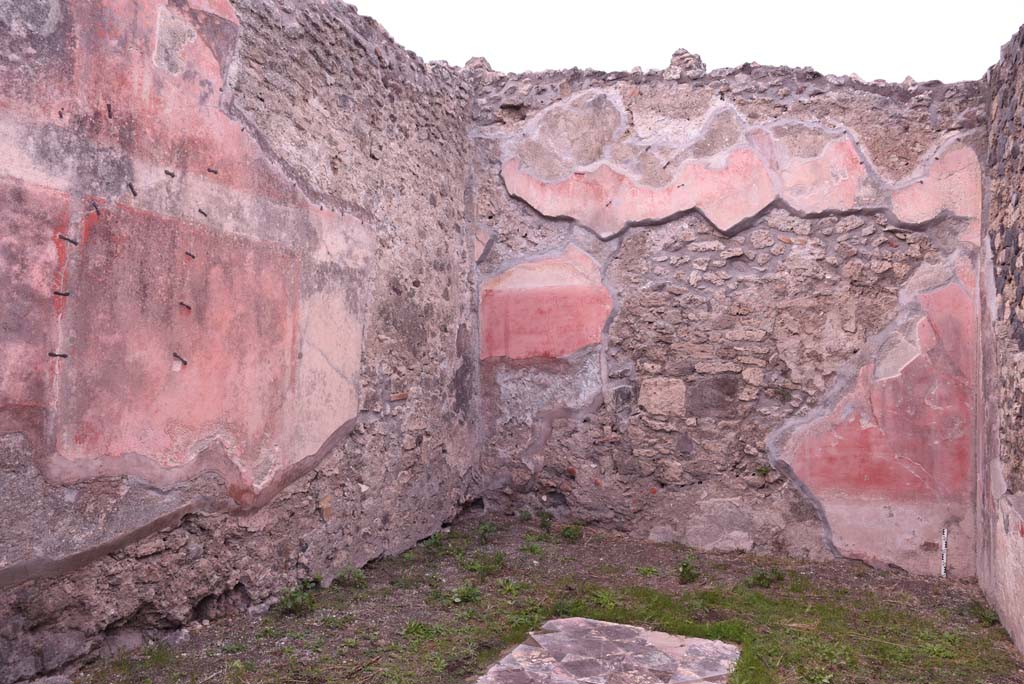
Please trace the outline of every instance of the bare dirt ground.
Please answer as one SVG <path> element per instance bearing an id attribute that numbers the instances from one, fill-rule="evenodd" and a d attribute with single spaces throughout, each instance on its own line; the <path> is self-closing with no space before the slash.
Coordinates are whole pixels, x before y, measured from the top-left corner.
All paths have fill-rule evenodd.
<path id="1" fill-rule="evenodd" d="M 91 663 L 73 679 L 77 684 L 138 683 L 167 684 L 443 684 L 471 681 L 546 619 L 561 616 L 581 616 L 639 625 L 669 632 L 740 643 L 743 650 L 732 684 L 936 684 L 1024 684 L 1024 664 L 973 581 L 913 577 L 897 571 L 879 571 L 849 560 L 815 563 L 734 553 L 698 553 L 677 545 L 644 542 L 606 531 L 555 523 L 545 513 L 524 513 L 515 518 L 466 513 L 451 527 L 401 555 L 345 572 L 328 589 L 311 580 L 283 595 L 278 603 L 262 614 L 247 613 L 206 625 L 192 624 L 172 642 L 154 643 L 145 650 Z"/>

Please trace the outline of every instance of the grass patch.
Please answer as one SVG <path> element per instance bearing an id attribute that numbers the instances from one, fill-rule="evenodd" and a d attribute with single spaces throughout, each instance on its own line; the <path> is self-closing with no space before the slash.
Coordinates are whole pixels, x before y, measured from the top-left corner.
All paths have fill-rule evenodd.
<path id="1" fill-rule="evenodd" d="M 485 545 L 489 543 L 496 533 L 497 533 L 498 529 L 497 525 L 488 521 L 480 523 L 477 530 L 478 539 L 480 543 Z"/>
<path id="2" fill-rule="evenodd" d="M 503 578 L 498 581 L 499 590 L 506 596 L 513 597 L 517 596 L 529 587 L 528 583 L 518 581 L 512 578 Z"/>
<path id="3" fill-rule="evenodd" d="M 315 591 L 319 589 L 319 578 L 301 580 L 298 586 L 284 593 L 274 608 L 279 615 L 298 616 L 310 613 L 315 609 L 316 605 Z"/>
<path id="4" fill-rule="evenodd" d="M 826 601 L 810 603 L 786 597 L 774 597 L 741 585 L 729 591 L 698 591 L 675 597 L 649 588 L 633 587 L 612 600 L 606 590 L 596 588 L 584 596 L 559 602 L 554 608 L 559 614 L 650 626 L 661 631 L 695 637 L 725 640 L 742 644 L 742 654 L 730 684 L 766 684 L 795 681 L 807 684 L 880 681 L 923 684 L 939 681 L 991 682 L 990 677 L 1009 674 L 1016 666 L 1006 655 L 993 661 L 984 657 L 961 635 L 922 624 L 918 618 L 895 609 L 878 610 L 874 617 L 867 609 L 878 606 L 875 599 L 847 604 Z M 949 669 L 954 663 L 961 674 L 955 678 Z"/>
<path id="5" fill-rule="evenodd" d="M 537 519 L 542 530 L 549 533 L 552 528 L 552 524 L 554 517 L 552 513 L 542 510 L 537 513 Z"/>
<path id="6" fill-rule="evenodd" d="M 964 612 L 969 616 L 985 626 L 994 626 L 1000 624 L 1000 619 L 998 613 L 988 606 L 977 600 L 972 600 L 966 607 Z"/>
<path id="7" fill-rule="evenodd" d="M 224 680 L 225 684 L 246 684 L 246 676 L 248 669 L 247 665 L 242 661 L 237 659 L 230 662 L 225 666 L 224 673 Z"/>
<path id="8" fill-rule="evenodd" d="M 162 643 L 147 647 L 138 653 L 126 653 L 120 655 L 108 663 L 109 672 L 115 673 L 128 681 L 148 681 L 162 671 L 176 665 L 176 656 L 169 646 Z"/>
<path id="9" fill-rule="evenodd" d="M 465 584 L 452 591 L 449 597 L 452 604 L 466 604 L 475 603 L 480 600 L 482 594 L 480 589 L 471 584 Z"/>
<path id="10" fill-rule="evenodd" d="M 493 553 L 477 552 L 470 557 L 465 559 L 461 562 L 461 566 L 466 570 L 475 574 L 482 579 L 498 574 L 505 567 L 505 553 L 498 551 Z"/>
<path id="11" fill-rule="evenodd" d="M 520 548 L 521 551 L 532 555 L 541 555 L 543 552 L 543 548 L 538 542 L 532 541 L 526 541 Z"/>
<path id="12" fill-rule="evenodd" d="M 436 636 L 441 632 L 440 628 L 432 624 L 413 620 L 408 622 L 402 632 L 405 637 L 414 641 L 418 641 Z"/>
<path id="13" fill-rule="evenodd" d="M 777 568 L 774 567 L 766 569 L 758 569 L 747 581 L 748 585 L 752 587 L 763 588 L 769 588 L 785 579 L 785 574 Z"/>
<path id="14" fill-rule="evenodd" d="M 914 578 L 841 564 L 811 564 L 738 555 L 702 554 L 603 534 L 599 529 L 587 528 L 587 543 L 572 547 L 552 542 L 566 540 L 563 526 L 550 533 L 502 519 L 509 534 L 500 534 L 476 520 L 430 539 L 415 550 L 415 564 L 403 558 L 377 560 L 364 571 L 342 572 L 335 583 L 360 590 L 335 593 L 319 590 L 317 580 L 304 581 L 283 596 L 272 616 L 256 622 L 247 615 L 216 630 L 200 630 L 183 648 L 187 656 L 167 647 L 158 647 L 86 668 L 92 676 L 81 684 L 181 684 L 204 681 L 237 684 L 328 684 L 339 682 L 378 684 L 450 684 L 473 680 L 504 653 L 551 618 L 575 616 L 632 624 L 680 635 L 720 639 L 742 645 L 741 659 L 729 684 L 1006 684 L 1020 681 L 1019 662 L 994 613 L 970 586 Z M 543 561 L 516 553 L 519 544 L 532 545 Z M 395 586 L 414 574 L 419 580 L 409 591 L 395 592 Z"/>
<path id="15" fill-rule="evenodd" d="M 346 588 L 361 589 L 367 587 L 367 579 L 365 573 L 362 569 L 353 567 L 344 567 L 335 578 L 334 584 L 340 587 Z"/>
<path id="16" fill-rule="evenodd" d="M 326 615 L 321 619 L 320 623 L 322 626 L 331 630 L 338 630 L 343 629 L 353 622 L 353 617 L 349 615 Z"/>

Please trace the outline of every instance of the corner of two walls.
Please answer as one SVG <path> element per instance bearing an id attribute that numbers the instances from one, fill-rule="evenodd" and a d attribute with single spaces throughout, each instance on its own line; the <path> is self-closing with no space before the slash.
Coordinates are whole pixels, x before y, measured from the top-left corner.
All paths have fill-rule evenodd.
<path id="1" fill-rule="evenodd" d="M 705 75 L 702 69 L 626 74 L 570 72 L 502 76 L 477 67 L 474 188 L 480 243 L 481 388 L 493 506 L 540 506 L 569 517 L 709 550 L 747 550 L 824 557 L 834 553 L 931 575 L 941 572 L 943 530 L 949 535 L 948 567 L 953 576 L 975 575 L 974 466 L 978 249 L 982 215 L 983 98 L 979 84 L 869 84 L 803 70 L 749 66 Z"/>
<path id="2" fill-rule="evenodd" d="M 1020 591 L 1024 583 L 1024 416 L 1024 270 L 1021 235 L 1024 219 L 1021 196 L 1024 191 L 1024 78 L 1024 30 L 1020 31 L 1003 49 L 1000 61 L 986 76 L 989 104 L 987 176 L 987 216 L 981 285 L 980 386 L 986 388 L 979 396 L 978 469 L 977 509 L 978 513 L 978 577 L 982 588 L 998 610 L 1003 624 L 1019 648 L 1024 649 L 1024 600 Z"/>
<path id="3" fill-rule="evenodd" d="M 52 672 L 97 649 L 139 645 L 151 634 L 260 603 L 303 576 L 331 578 L 342 568 L 403 549 L 434 532 L 475 494 L 476 357 L 471 245 L 465 232 L 470 86 L 454 68 L 426 64 L 395 44 L 378 25 L 346 6 L 257 0 L 48 0 L 0 7 L 5 61 L 0 62 L 0 209 L 5 224 L 0 261 L 12 287 L 0 304 L 0 520 L 0 683 Z"/>
<path id="4" fill-rule="evenodd" d="M 868 84 L 802 70 L 748 66 L 707 74 L 692 54 L 662 73 L 608 74 L 583 71 L 520 75 L 425 64 L 349 7 L 261 0 L 50 0 L 2 8 L 10 60 L 0 65 L 0 191 L 7 230 L 0 261 L 16 286 L 0 305 L 5 340 L 0 359 L 0 517 L 12 521 L 0 539 L 0 684 L 56 670 L 94 650 L 141 644 L 147 634 L 245 608 L 305 575 L 325 577 L 426 537 L 476 495 L 499 507 L 535 506 L 643 536 L 713 550 L 740 549 L 821 557 L 835 553 L 937 573 L 942 528 L 950 532 L 950 572 L 974 574 L 974 483 L 978 243 L 981 216 L 982 89 L 976 84 Z M 1023 555 L 984 552 L 1022 541 L 984 521 L 1013 498 L 980 488 L 981 579 L 991 595 Z M 982 377 L 999 372 L 988 353 L 1002 338 L 983 336 Z M 994 177 L 991 206 L 1008 206 Z"/>

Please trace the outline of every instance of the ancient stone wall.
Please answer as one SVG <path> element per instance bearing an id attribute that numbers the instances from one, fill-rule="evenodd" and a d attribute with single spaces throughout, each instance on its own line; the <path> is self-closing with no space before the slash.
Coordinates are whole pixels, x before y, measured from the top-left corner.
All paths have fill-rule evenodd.
<path id="1" fill-rule="evenodd" d="M 342 567 L 401 550 L 435 531 L 471 495 L 472 435 L 477 360 L 471 248 L 464 229 L 470 88 L 453 68 L 426 64 L 392 42 L 380 27 L 343 4 L 210 0 L 44 0 L 0 4 L 0 209 L 4 224 L 0 262 L 10 287 L 0 303 L 0 521 L 0 683 L 49 672 L 102 646 L 137 645 L 153 629 L 171 629 L 266 599 L 300 577 L 332 578 Z"/>
<path id="2" fill-rule="evenodd" d="M 846 556 L 931 574 L 940 572 L 945 538 L 952 577 L 979 574 L 1021 644 L 1024 520 L 1018 512 L 1021 343 L 1018 241 L 1022 75 L 1020 37 L 989 76 L 990 114 L 983 84 L 869 83 L 796 69 L 748 65 L 707 74 L 699 58 L 680 50 L 664 72 L 499 74 L 478 58 L 462 69 L 423 62 L 345 4 L 258 0 L 35 0 L 0 4 L 0 239 L 0 263 L 11 285 L 0 309 L 0 676 L 7 684 L 269 599 L 284 587 L 408 548 L 479 495 L 495 509 L 535 509 L 703 549 Z M 982 164 L 987 152 L 991 189 L 986 230 Z"/>
<path id="3" fill-rule="evenodd" d="M 1024 47 L 1024 29 L 1003 48 L 1001 61 L 986 75 L 989 94 L 988 216 L 983 268 L 981 310 L 982 395 L 980 408 L 985 418 L 979 433 L 978 521 L 978 578 L 1019 648 L 1024 646 L 1024 601 L 1020 589 L 1024 582 L 1024 420 L 1024 256 L 1021 232 L 1024 220 L 1021 198 L 1024 189 Z"/>
<path id="4" fill-rule="evenodd" d="M 982 215 L 981 170 L 976 150 L 985 148 L 983 102 L 978 84 L 869 84 L 814 72 L 752 65 L 705 74 L 700 59 L 681 51 L 666 72 L 496 74 L 480 62 L 471 69 L 475 84 L 473 196 L 480 256 L 481 380 L 493 506 L 546 506 L 570 518 L 613 525 L 651 539 L 679 542 L 703 549 L 736 549 L 818 556 L 832 552 L 924 573 L 940 572 L 943 529 L 948 535 L 950 573 L 974 575 L 974 463 L 977 252 Z"/>

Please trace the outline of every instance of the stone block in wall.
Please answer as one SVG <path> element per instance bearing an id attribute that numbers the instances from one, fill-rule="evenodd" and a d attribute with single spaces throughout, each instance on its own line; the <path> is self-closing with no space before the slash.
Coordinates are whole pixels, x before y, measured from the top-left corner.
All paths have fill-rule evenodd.
<path id="1" fill-rule="evenodd" d="M 639 406 L 653 414 L 678 417 L 686 416 L 686 382 L 680 378 L 660 377 L 644 378 L 640 383 Z"/>

